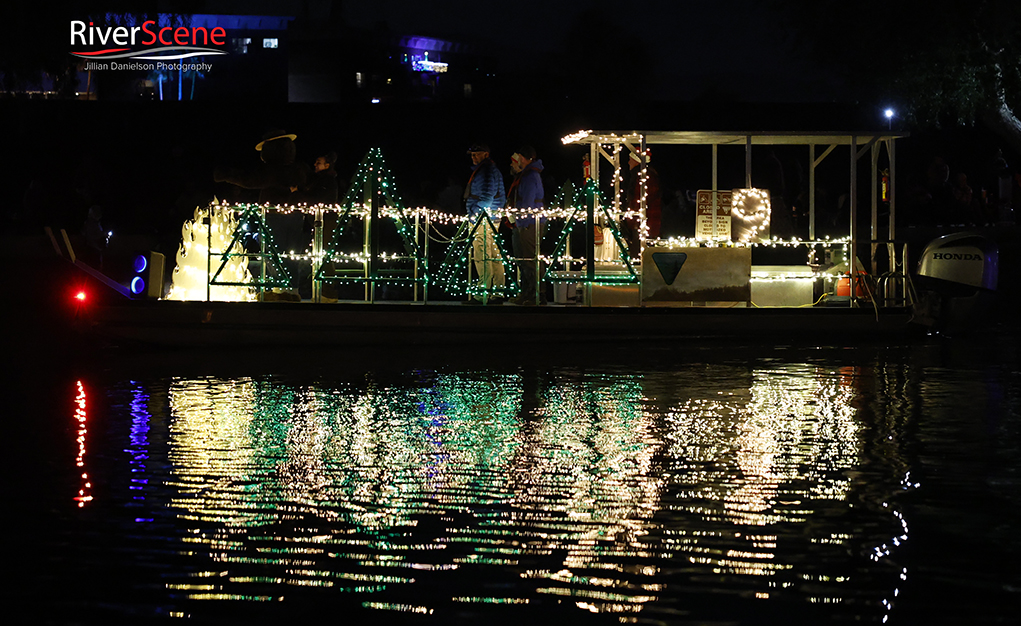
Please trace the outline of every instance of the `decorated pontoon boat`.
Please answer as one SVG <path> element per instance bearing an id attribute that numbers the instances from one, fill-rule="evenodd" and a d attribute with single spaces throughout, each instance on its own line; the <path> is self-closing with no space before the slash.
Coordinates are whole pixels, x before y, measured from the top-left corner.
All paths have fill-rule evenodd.
<path id="1" fill-rule="evenodd" d="M 165 345 L 312 345 L 460 343 L 502 338 L 514 341 L 641 340 L 741 337 L 774 344 L 827 338 L 834 340 L 878 339 L 906 333 L 913 323 L 930 329 L 979 310 L 996 290 L 997 249 L 988 239 L 965 234 L 937 240 L 918 256 L 920 272 L 913 271 L 907 244 L 896 237 L 896 140 L 905 135 L 872 132 L 850 133 L 583 131 L 562 138 L 565 150 L 585 149 L 587 172 L 581 184 L 565 183 L 549 206 L 528 212 L 544 223 L 542 252 L 534 258 L 514 258 L 495 226 L 501 217 L 521 216 L 521 210 L 497 208 L 477 221 L 429 207 L 405 207 L 379 149 L 365 155 L 343 200 L 335 205 L 289 206 L 214 203 L 198 209 L 185 225 L 172 272 L 158 253 L 140 254 L 136 273 L 127 284 L 109 279 L 75 258 L 66 234 L 59 243 L 77 265 L 124 298 L 82 310 L 81 318 L 89 330 L 114 339 Z M 650 147 L 658 152 L 678 147 L 698 151 L 711 162 L 711 174 L 696 193 L 694 237 L 663 237 L 648 230 Z M 799 146 L 807 160 L 807 238 L 772 236 L 770 227 L 777 202 L 753 184 L 753 152 L 773 146 Z M 847 166 L 846 236 L 817 237 L 816 168 L 841 159 Z M 275 243 L 272 214 L 301 212 L 314 227 L 306 250 L 283 250 Z M 474 273 L 471 242 L 475 236 L 494 237 L 506 282 L 491 286 Z M 546 285 L 524 299 L 543 306 L 495 305 L 519 291 L 515 268 L 532 263 Z M 720 155 L 744 151 L 744 185 L 720 189 Z M 309 276 L 312 297 L 293 296 L 294 272 Z M 629 161 L 636 161 L 637 193 L 622 188 Z M 490 306 L 462 306 L 470 297 Z M 625 223 L 638 233 L 631 238 L 622 233 Z"/>

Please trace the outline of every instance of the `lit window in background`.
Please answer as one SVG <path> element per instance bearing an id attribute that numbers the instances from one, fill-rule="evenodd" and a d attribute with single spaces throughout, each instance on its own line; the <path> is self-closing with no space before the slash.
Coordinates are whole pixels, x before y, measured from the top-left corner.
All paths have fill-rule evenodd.
<path id="1" fill-rule="evenodd" d="M 263 48 L 268 48 L 275 49 L 279 47 L 277 38 L 263 38 Z"/>

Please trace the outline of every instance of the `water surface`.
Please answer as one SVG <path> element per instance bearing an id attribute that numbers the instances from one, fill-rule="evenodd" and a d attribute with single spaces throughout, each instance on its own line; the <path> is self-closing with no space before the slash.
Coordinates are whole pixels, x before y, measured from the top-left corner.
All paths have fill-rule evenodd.
<path id="1" fill-rule="evenodd" d="M 348 353 L 211 355 L 102 353 L 23 379 L 15 392 L 8 508 L 17 520 L 6 537 L 18 581 L 5 586 L 9 601 L 33 613 L 33 623 L 140 623 L 179 621 L 249 624 L 329 617 L 333 623 L 664 623 L 668 624 L 1001 623 L 1011 621 L 1021 590 L 1018 471 L 1021 435 L 1017 340 L 1009 338 L 973 344 L 940 341 L 906 346 L 753 349 L 731 346 L 589 349 L 583 354 L 508 356 Z"/>

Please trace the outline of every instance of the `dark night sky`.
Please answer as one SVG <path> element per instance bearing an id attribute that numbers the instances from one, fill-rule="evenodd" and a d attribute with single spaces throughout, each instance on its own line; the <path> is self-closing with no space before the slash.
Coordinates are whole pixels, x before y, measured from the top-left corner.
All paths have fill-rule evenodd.
<path id="1" fill-rule="evenodd" d="M 348 25 L 371 29 L 384 21 L 392 34 L 433 36 L 477 43 L 482 51 L 496 57 L 504 71 L 526 63 L 550 63 L 551 54 L 565 47 L 564 37 L 583 11 L 595 10 L 619 29 L 614 37 L 593 38 L 591 45 L 608 47 L 625 58 L 636 39 L 649 50 L 655 86 L 652 96 L 662 100 L 690 99 L 706 92 L 731 94 L 742 100 L 765 102 L 821 102 L 848 99 L 842 87 L 803 54 L 792 53 L 783 19 L 776 14 L 774 0 L 538 0 L 534 2 L 475 0 L 172 0 L 153 3 L 158 11 L 226 14 L 316 16 L 322 19 L 339 11 Z M 55 41 L 64 42 L 64 21 L 59 29 L 50 22 L 50 4 L 22 8 L 32 20 L 21 15 L 22 28 L 38 29 Z M 117 0 L 65 4 L 68 15 L 79 13 L 91 4 L 109 11 L 124 3 Z"/>
<path id="2" fill-rule="evenodd" d="M 470 0 L 432 0 L 412 3 L 405 0 L 376 0 L 344 3 L 344 16 L 352 25 L 367 26 L 384 19 L 393 31 L 464 35 L 492 41 L 504 54 L 528 56 L 532 50 L 539 59 L 559 46 L 561 38 L 582 10 L 594 7 L 620 25 L 620 38 L 615 42 L 593 40 L 593 45 L 613 45 L 627 55 L 627 34 L 644 38 L 655 61 L 654 70 L 663 85 L 660 97 L 691 97 L 708 84 L 717 82 L 748 100 L 829 100 L 831 89 L 821 84 L 820 72 L 785 49 L 781 22 L 763 7 L 764 3 L 745 0 L 640 0 L 628 2 L 606 0 L 499 3 Z"/>
<path id="3" fill-rule="evenodd" d="M 383 20 L 394 34 L 462 38 L 488 45 L 506 68 L 527 59 L 539 64 L 562 45 L 563 36 L 582 11 L 595 8 L 620 28 L 616 40 L 593 40 L 592 45 L 610 45 L 626 56 L 629 36 L 643 38 L 654 60 L 654 70 L 660 86 L 656 94 L 659 98 L 691 98 L 711 85 L 750 101 L 827 101 L 839 96 L 839 89 L 803 56 L 789 52 L 781 20 L 770 12 L 764 0 L 553 0 L 502 2 L 487 0 L 349 0 L 338 2 L 345 20 L 352 26 L 370 28 Z M 253 0 L 239 4 L 228 0 L 207 1 L 205 11 L 220 12 L 295 14 L 306 9 L 324 14 L 331 4 L 330 0 L 279 1 Z"/>

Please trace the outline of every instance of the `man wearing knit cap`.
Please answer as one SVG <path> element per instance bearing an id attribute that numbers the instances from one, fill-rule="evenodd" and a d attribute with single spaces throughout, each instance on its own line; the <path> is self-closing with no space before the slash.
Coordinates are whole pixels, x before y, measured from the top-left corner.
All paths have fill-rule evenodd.
<path id="1" fill-rule="evenodd" d="M 546 304 L 546 296 L 537 278 L 542 274 L 542 266 L 538 258 L 544 220 L 537 214 L 543 209 L 544 191 L 541 176 L 543 165 L 541 160 L 536 158 L 536 151 L 530 146 L 525 146 L 512 155 L 511 168 L 515 176 L 508 192 L 508 205 L 513 221 L 513 245 L 521 279 L 521 293 L 515 298 L 511 300 L 511 304 L 524 305 Z"/>

